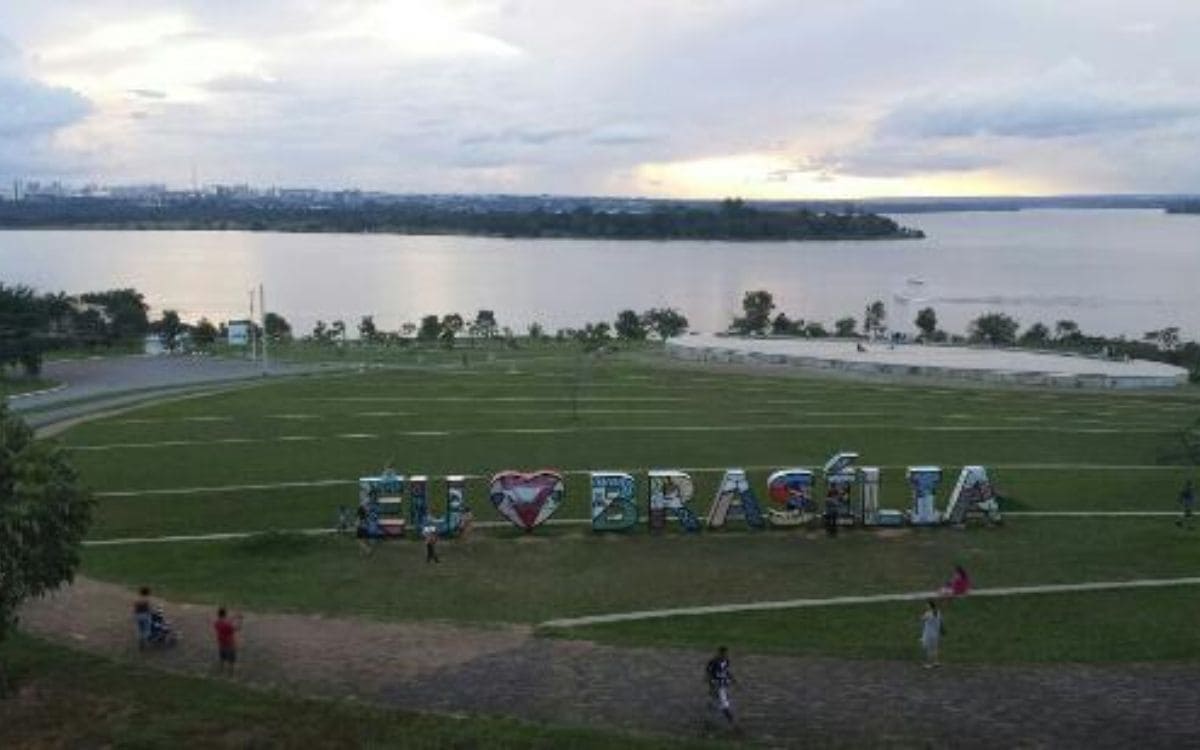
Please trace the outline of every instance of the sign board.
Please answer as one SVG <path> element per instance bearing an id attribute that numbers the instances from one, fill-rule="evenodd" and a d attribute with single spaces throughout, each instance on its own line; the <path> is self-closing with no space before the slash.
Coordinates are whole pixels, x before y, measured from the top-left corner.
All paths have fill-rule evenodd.
<path id="1" fill-rule="evenodd" d="M 248 346 L 250 342 L 251 325 L 249 321 L 241 320 L 239 321 L 230 321 L 228 324 L 228 344 L 231 346 Z"/>

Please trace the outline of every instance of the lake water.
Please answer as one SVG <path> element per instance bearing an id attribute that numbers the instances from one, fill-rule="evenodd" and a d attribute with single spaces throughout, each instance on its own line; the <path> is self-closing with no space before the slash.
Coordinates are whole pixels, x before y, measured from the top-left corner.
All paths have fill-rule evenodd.
<path id="1" fill-rule="evenodd" d="M 901 223 L 926 230 L 926 240 L 767 243 L 529 240 L 431 236 L 288 234 L 228 232 L 0 231 L 0 281 L 69 292 L 129 286 L 142 290 L 155 309 L 176 308 L 186 320 L 206 316 L 216 321 L 246 316 L 248 290 L 260 281 L 266 284 L 267 307 L 288 317 L 298 332 L 307 332 L 316 320 L 344 319 L 352 331 L 360 315 L 373 314 L 380 328 L 394 329 L 425 314 L 457 311 L 469 318 L 480 308 L 494 309 L 501 324 L 520 330 L 536 319 L 549 329 L 614 318 L 619 309 L 672 306 L 683 310 L 696 330 L 722 330 L 738 310 L 743 291 L 768 288 L 787 315 L 826 323 L 848 314 L 860 319 L 865 305 L 876 298 L 886 301 L 891 327 L 909 330 L 917 308 L 932 304 L 944 329 L 961 332 L 969 320 L 985 311 L 1003 311 L 1027 324 L 1073 318 L 1088 332 L 1139 336 L 1146 330 L 1179 324 L 1188 338 L 1200 338 L 1200 216 L 1169 216 L 1157 211 L 1049 211 L 931 214 L 896 217 Z"/>

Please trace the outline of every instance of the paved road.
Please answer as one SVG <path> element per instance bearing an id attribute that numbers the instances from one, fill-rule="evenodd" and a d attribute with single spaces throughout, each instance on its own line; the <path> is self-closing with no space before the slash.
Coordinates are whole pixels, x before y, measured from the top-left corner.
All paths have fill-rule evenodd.
<path id="1" fill-rule="evenodd" d="M 10 398 L 8 404 L 13 411 L 24 414 L 27 421 L 35 426 L 42 426 L 84 415 L 122 407 L 174 393 L 183 393 L 263 378 L 261 366 L 250 361 L 205 357 L 183 356 L 129 356 L 46 362 L 42 375 L 66 386 L 35 394 Z M 339 364 L 310 364 L 298 365 L 273 363 L 269 372 L 273 376 L 291 375 L 326 371 L 346 367 Z"/>

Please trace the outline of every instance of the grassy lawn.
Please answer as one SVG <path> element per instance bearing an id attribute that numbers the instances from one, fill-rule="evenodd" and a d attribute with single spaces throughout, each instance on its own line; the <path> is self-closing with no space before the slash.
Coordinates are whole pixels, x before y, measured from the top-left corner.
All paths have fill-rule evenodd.
<path id="1" fill-rule="evenodd" d="M 472 473 L 468 496 L 479 520 L 495 520 L 483 478 L 500 469 L 552 466 L 569 472 L 562 519 L 587 517 L 586 469 L 629 469 L 643 494 L 646 468 L 691 469 L 698 485 L 693 507 L 704 512 L 725 466 L 745 466 L 761 499 L 769 470 L 790 466 L 819 467 L 835 450 L 856 449 L 865 465 L 883 466 L 882 506 L 908 507 L 904 466 L 934 463 L 946 468 L 941 504 L 965 462 L 988 465 L 1010 511 L 1174 510 L 1179 486 L 1196 472 L 1185 436 L 1200 419 L 1200 390 L 1159 393 L 973 389 L 753 375 L 663 366 L 651 349 L 593 360 L 562 346 L 508 351 L 428 352 L 391 352 L 389 363 L 414 365 L 283 381 L 138 410 L 76 427 L 62 437 L 100 500 L 93 538 L 330 527 L 338 506 L 355 503 L 354 479 L 391 463 L 402 473 L 432 475 L 435 505 L 443 500 L 442 473 Z M 733 532 L 651 539 L 642 527 L 627 535 L 595 536 L 584 526 L 546 527 L 526 538 L 509 529 L 480 533 L 469 543 L 446 543 L 442 567 L 426 569 L 417 543 L 391 543 L 365 561 L 349 539 L 278 537 L 230 542 L 88 548 L 83 573 L 132 585 L 146 581 L 171 598 L 262 609 L 400 618 L 522 622 L 602 612 L 784 598 L 925 589 L 939 585 L 955 562 L 964 562 L 982 586 L 1192 575 L 1200 566 L 1200 544 L 1162 519 L 1045 520 L 1014 517 L 1001 529 L 848 533 L 833 541 L 805 531 Z M 821 611 L 804 617 L 843 619 L 852 614 Z M 314 481 L 335 481 L 323 486 L 283 486 Z M 1123 596 L 1140 603 L 1143 592 Z"/>
<path id="2" fill-rule="evenodd" d="M 1200 659 L 1200 643 L 1194 626 L 1200 616 L 1200 600 L 1194 587 L 1145 590 L 1034 595 L 1002 598 L 968 598 L 950 603 L 944 612 L 947 634 L 942 645 L 942 658 L 949 663 L 1105 662 Z M 813 609 L 769 611 L 672 618 L 543 631 L 547 635 L 629 645 L 690 646 L 707 649 L 721 642 L 741 651 L 888 660 L 921 659 L 919 617 L 925 605 L 917 602 L 858 605 Z"/>
<path id="3" fill-rule="evenodd" d="M 387 542 L 371 558 L 361 558 L 353 539 L 275 535 L 235 541 L 88 548 L 84 557 L 87 574 L 134 584 L 146 580 L 166 597 L 230 604 L 254 610 L 313 611 L 338 615 L 365 614 L 376 618 L 531 623 L 562 617 L 668 607 L 935 589 L 958 561 L 966 566 L 981 587 L 1188 576 L 1200 568 L 1200 539 L 1165 520 L 1031 520 L 996 529 L 845 533 L 836 539 L 800 532 L 715 532 L 699 536 L 595 535 L 588 530 L 558 527 L 528 537 L 509 531 L 443 545 L 441 566 L 424 564 L 422 546 L 415 542 Z"/>
<path id="4" fill-rule="evenodd" d="M 0 399 L 14 395 L 52 388 L 59 384 L 55 381 L 36 377 L 13 377 L 7 376 L 0 372 Z"/>
<path id="5" fill-rule="evenodd" d="M 0 646 L 0 661 L 7 665 L 15 694 L 0 703 L 0 748 L 83 747 L 345 747 L 386 746 L 426 748 L 508 747 L 535 748 L 621 748 L 686 747 L 686 743 L 590 730 L 550 727 L 491 717 L 454 718 L 388 710 L 351 702 L 327 702 L 256 690 L 225 681 L 175 675 L 85 655 L 20 635 Z"/>

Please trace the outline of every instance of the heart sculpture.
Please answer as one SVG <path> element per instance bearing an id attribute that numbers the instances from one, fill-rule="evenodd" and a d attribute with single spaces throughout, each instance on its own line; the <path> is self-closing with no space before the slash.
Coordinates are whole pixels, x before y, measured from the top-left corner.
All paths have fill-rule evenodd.
<path id="1" fill-rule="evenodd" d="M 564 484 L 562 474 L 549 470 L 542 470 L 530 473 L 504 471 L 493 476 L 490 486 L 490 499 L 497 511 L 516 526 L 528 532 L 545 521 L 556 512 L 564 497 Z"/>

